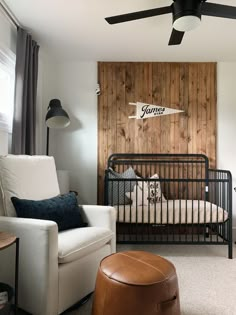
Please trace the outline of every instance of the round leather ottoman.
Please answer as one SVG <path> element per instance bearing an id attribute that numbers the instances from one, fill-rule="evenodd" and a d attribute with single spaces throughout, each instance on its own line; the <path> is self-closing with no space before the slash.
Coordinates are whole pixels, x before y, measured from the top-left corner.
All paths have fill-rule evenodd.
<path id="1" fill-rule="evenodd" d="M 173 264 L 160 256 L 151 253 L 140 251 L 127 251 L 114 254 L 107 257 L 102 260 L 98 271 L 92 311 L 92 315 L 180 315 L 180 309 L 178 283 L 176 272 Z"/>

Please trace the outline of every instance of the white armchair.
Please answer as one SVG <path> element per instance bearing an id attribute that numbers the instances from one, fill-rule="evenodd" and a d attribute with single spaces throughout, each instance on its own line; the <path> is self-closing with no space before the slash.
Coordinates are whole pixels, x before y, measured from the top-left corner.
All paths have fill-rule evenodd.
<path id="1" fill-rule="evenodd" d="M 10 199 L 13 195 L 19 198 L 38 200 L 54 197 L 59 194 L 59 190 L 54 159 L 46 156 L 19 156 L 10 155 L 0 158 L 0 231 L 11 232 L 20 238 L 19 277 L 19 307 L 34 315 L 58 315 L 94 290 L 96 275 L 99 263 L 103 257 L 115 252 L 115 211 L 113 207 L 99 206 L 83 206 L 83 215 L 89 227 L 72 229 L 59 232 L 57 225 L 54 221 L 22 218 L 16 217 L 15 211 Z"/>

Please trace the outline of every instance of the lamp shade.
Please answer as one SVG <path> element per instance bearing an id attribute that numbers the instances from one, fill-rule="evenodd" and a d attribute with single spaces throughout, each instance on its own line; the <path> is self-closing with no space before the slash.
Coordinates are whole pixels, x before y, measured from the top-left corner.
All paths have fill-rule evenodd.
<path id="1" fill-rule="evenodd" d="M 47 127 L 52 128 L 63 128 L 67 127 L 70 123 L 70 119 L 69 116 L 66 111 L 62 108 L 60 100 L 56 99 L 52 99 L 49 104 L 48 109 L 45 120 L 46 122 Z"/>

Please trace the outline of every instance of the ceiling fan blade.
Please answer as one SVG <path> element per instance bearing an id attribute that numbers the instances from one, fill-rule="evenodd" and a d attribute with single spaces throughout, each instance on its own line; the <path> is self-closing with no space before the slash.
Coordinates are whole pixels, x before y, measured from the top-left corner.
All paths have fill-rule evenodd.
<path id="1" fill-rule="evenodd" d="M 201 14 L 209 16 L 212 16 L 226 18 L 236 19 L 236 7 L 225 5 L 218 4 L 206 2 L 204 2 L 203 4 L 202 2 L 201 13 Z"/>
<path id="2" fill-rule="evenodd" d="M 149 17 L 161 15 L 169 13 L 173 12 L 172 11 L 172 6 L 166 6 L 168 7 L 164 7 L 147 10 L 130 13 L 114 16 L 105 18 L 106 21 L 110 24 L 115 24 L 129 21 L 146 18 Z"/>
<path id="3" fill-rule="evenodd" d="M 173 27 L 172 31 L 168 45 L 177 45 L 181 44 L 183 37 L 185 32 L 182 32 L 175 30 Z"/>

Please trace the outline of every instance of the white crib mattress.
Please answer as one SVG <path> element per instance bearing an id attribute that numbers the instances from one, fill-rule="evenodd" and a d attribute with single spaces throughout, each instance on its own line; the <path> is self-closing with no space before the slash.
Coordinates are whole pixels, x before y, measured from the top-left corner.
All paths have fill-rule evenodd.
<path id="1" fill-rule="evenodd" d="M 130 223 L 139 223 L 162 224 L 193 224 L 216 223 L 225 222 L 228 218 L 228 212 L 216 205 L 206 201 L 200 200 L 171 200 L 160 203 L 151 204 L 143 206 L 141 205 L 134 207 L 131 205 L 126 205 L 114 206 L 117 211 L 117 222 Z"/>

